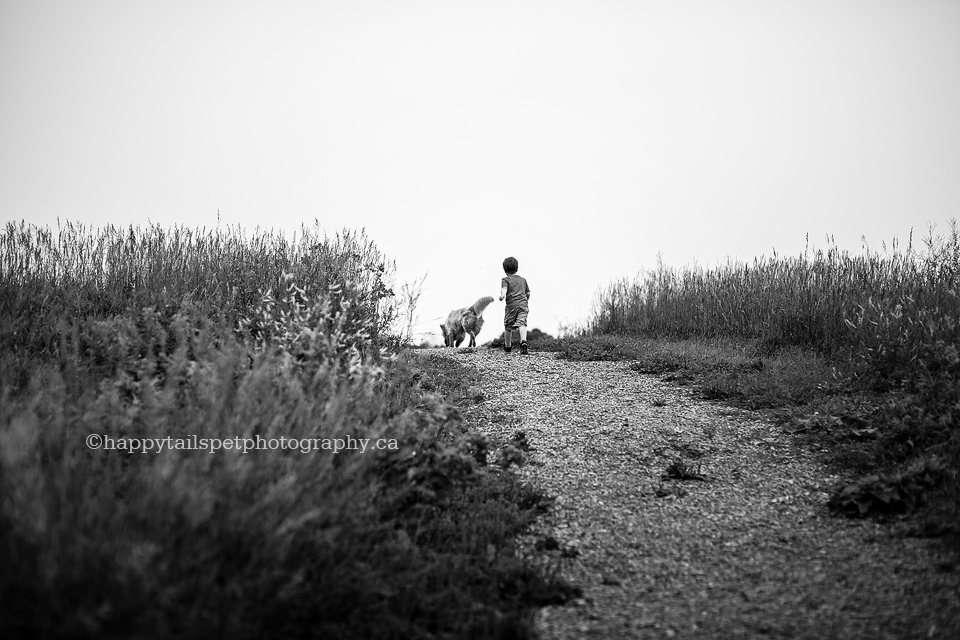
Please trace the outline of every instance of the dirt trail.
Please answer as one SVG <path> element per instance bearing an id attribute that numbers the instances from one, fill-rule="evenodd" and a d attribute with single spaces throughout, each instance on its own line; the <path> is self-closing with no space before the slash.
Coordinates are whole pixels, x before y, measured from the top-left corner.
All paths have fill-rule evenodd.
<path id="1" fill-rule="evenodd" d="M 824 506 L 835 478 L 787 434 L 756 414 L 697 399 L 693 392 L 632 371 L 626 363 L 561 361 L 551 353 L 509 354 L 483 347 L 475 350 L 436 349 L 428 357 L 448 357 L 480 371 L 486 401 L 466 411 L 466 420 L 501 443 L 523 430 L 532 448 L 522 474 L 557 497 L 557 509 L 542 525 L 539 536 L 554 536 L 567 556 L 562 573 L 583 589 L 584 598 L 562 607 L 549 607 L 538 613 L 537 626 L 542 638 L 960 638 L 960 571 L 936 540 L 900 537 L 892 527 L 832 517 Z M 662 473 L 679 457 L 708 480 L 661 480 Z"/>

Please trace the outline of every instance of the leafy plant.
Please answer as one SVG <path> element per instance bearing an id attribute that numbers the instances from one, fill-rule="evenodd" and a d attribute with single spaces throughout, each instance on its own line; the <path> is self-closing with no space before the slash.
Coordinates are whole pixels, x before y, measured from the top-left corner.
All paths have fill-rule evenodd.
<path id="1" fill-rule="evenodd" d="M 857 517 L 878 516 L 911 513 L 916 510 L 926 492 L 938 485 L 945 475 L 944 467 L 935 459 L 929 459 L 903 472 L 891 475 L 879 474 L 870 476 L 841 487 L 834 492 L 828 503 L 830 509 L 840 514 Z"/>

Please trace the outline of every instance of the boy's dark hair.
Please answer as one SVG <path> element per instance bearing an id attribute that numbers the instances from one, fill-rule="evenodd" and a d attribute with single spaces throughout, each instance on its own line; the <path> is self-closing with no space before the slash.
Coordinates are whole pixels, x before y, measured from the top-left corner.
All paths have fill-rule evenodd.
<path id="1" fill-rule="evenodd" d="M 518 262 L 516 258 L 512 257 L 507 257 L 503 262 L 503 269 L 505 273 L 510 274 L 515 274 L 518 270 Z"/>

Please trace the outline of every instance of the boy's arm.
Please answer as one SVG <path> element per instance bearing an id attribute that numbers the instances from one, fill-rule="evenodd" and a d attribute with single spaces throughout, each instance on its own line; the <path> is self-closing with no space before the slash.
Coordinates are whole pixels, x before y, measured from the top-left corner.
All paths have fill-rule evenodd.
<path id="1" fill-rule="evenodd" d="M 506 284 L 503 284 L 500 291 L 500 296 L 498 300 L 503 301 L 507 293 L 507 288 Z"/>

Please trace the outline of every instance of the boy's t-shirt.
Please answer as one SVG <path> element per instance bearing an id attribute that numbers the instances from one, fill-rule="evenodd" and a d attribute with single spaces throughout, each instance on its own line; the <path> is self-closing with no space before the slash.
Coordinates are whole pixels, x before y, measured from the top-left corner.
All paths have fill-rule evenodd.
<path id="1" fill-rule="evenodd" d="M 507 287 L 507 292 L 505 298 L 506 308 L 528 310 L 528 304 L 527 299 L 530 292 L 526 279 L 516 274 L 506 275 L 502 280 L 501 287 Z"/>

